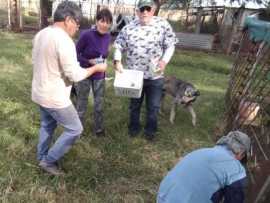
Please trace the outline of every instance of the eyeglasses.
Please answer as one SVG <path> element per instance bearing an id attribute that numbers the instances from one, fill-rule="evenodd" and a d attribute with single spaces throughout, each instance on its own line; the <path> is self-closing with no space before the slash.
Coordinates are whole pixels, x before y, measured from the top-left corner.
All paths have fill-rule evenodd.
<path id="1" fill-rule="evenodd" d="M 148 12 L 152 11 L 151 10 L 151 7 L 147 6 L 146 6 L 139 8 L 139 9 L 142 14 L 145 10 Z"/>
<path id="2" fill-rule="evenodd" d="M 80 27 L 80 21 L 78 19 L 72 18 L 75 23 L 77 27 Z"/>

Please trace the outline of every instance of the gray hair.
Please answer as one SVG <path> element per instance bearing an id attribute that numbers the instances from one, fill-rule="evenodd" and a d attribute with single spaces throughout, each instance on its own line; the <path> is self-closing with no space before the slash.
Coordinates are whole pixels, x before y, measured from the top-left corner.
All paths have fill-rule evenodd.
<path id="1" fill-rule="evenodd" d="M 65 21 L 66 17 L 68 17 L 68 16 L 79 22 L 81 20 L 82 16 L 82 12 L 80 8 L 76 3 L 68 1 L 64 1 L 58 5 L 54 14 L 54 22 L 60 22 Z"/>
<path id="2" fill-rule="evenodd" d="M 229 149 L 235 154 L 241 153 L 245 152 L 248 153 L 250 152 L 251 142 L 249 137 L 245 133 L 238 131 L 232 131 L 227 134 L 227 135 L 222 137 L 217 141 L 216 145 L 225 145 Z"/>

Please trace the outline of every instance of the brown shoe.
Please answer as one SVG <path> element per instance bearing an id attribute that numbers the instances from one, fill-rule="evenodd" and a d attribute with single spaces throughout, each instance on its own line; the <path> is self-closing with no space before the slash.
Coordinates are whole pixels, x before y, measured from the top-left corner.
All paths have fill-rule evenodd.
<path id="1" fill-rule="evenodd" d="M 41 168 L 43 170 L 47 172 L 52 175 L 56 176 L 60 176 L 65 174 L 64 173 L 58 169 L 58 167 L 54 164 L 50 164 L 46 163 L 43 159 L 42 161 L 40 161 L 39 165 Z"/>

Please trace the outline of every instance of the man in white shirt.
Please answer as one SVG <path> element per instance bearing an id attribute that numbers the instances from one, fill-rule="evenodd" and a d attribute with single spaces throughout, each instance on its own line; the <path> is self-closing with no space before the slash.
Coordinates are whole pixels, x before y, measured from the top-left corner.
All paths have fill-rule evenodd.
<path id="1" fill-rule="evenodd" d="M 129 111 L 130 109 L 129 122 L 129 136 L 136 136 L 141 131 L 140 120 L 140 110 L 145 96 L 146 100 L 146 124 L 144 130 L 144 132 L 146 139 L 151 140 L 154 138 L 157 130 L 157 115 L 159 110 L 164 80 L 163 79 L 163 73 L 174 52 L 176 40 L 175 34 L 167 21 L 154 15 L 156 6 L 153 0 L 139 0 L 137 8 L 137 14 L 138 18 L 132 21 L 121 30 L 115 42 L 115 50 L 114 61 L 116 70 L 121 71 L 122 66 L 121 62 L 122 56 L 122 52 L 126 54 L 127 69 L 139 70 L 144 72 L 144 83 L 141 97 L 137 99 L 133 98 L 130 100 Z"/>
<path id="2" fill-rule="evenodd" d="M 37 148 L 37 157 L 39 161 L 39 166 L 44 170 L 54 175 L 61 175 L 62 173 L 57 166 L 58 161 L 71 147 L 83 131 L 83 128 L 77 113 L 70 99 L 71 86 L 73 82 L 77 82 L 86 78 L 96 72 L 103 72 L 107 69 L 107 64 L 98 64 L 89 68 L 81 68 L 77 61 L 76 50 L 75 45 L 72 39 L 79 27 L 79 22 L 82 16 L 80 8 L 74 3 L 66 1 L 59 4 L 54 14 L 54 24 L 44 29 L 37 33 L 33 41 L 33 49 L 32 53 L 33 65 L 32 96 L 32 100 L 40 106 L 41 126 L 39 136 L 39 142 Z M 50 149 L 49 147 L 51 143 L 53 134 L 58 124 L 64 128 L 64 131 Z"/>

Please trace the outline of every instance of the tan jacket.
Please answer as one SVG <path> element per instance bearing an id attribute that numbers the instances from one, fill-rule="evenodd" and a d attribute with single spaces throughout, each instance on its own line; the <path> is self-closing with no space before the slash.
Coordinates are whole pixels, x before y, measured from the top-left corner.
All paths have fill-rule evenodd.
<path id="1" fill-rule="evenodd" d="M 36 103 L 47 108 L 65 108 L 71 104 L 70 94 L 72 82 L 77 82 L 87 77 L 87 71 L 79 66 L 77 59 L 76 50 L 74 42 L 64 30 L 56 26 L 50 26 L 37 33 L 33 41 L 33 48 L 32 52 L 33 68 L 32 93 L 32 100 Z"/>

